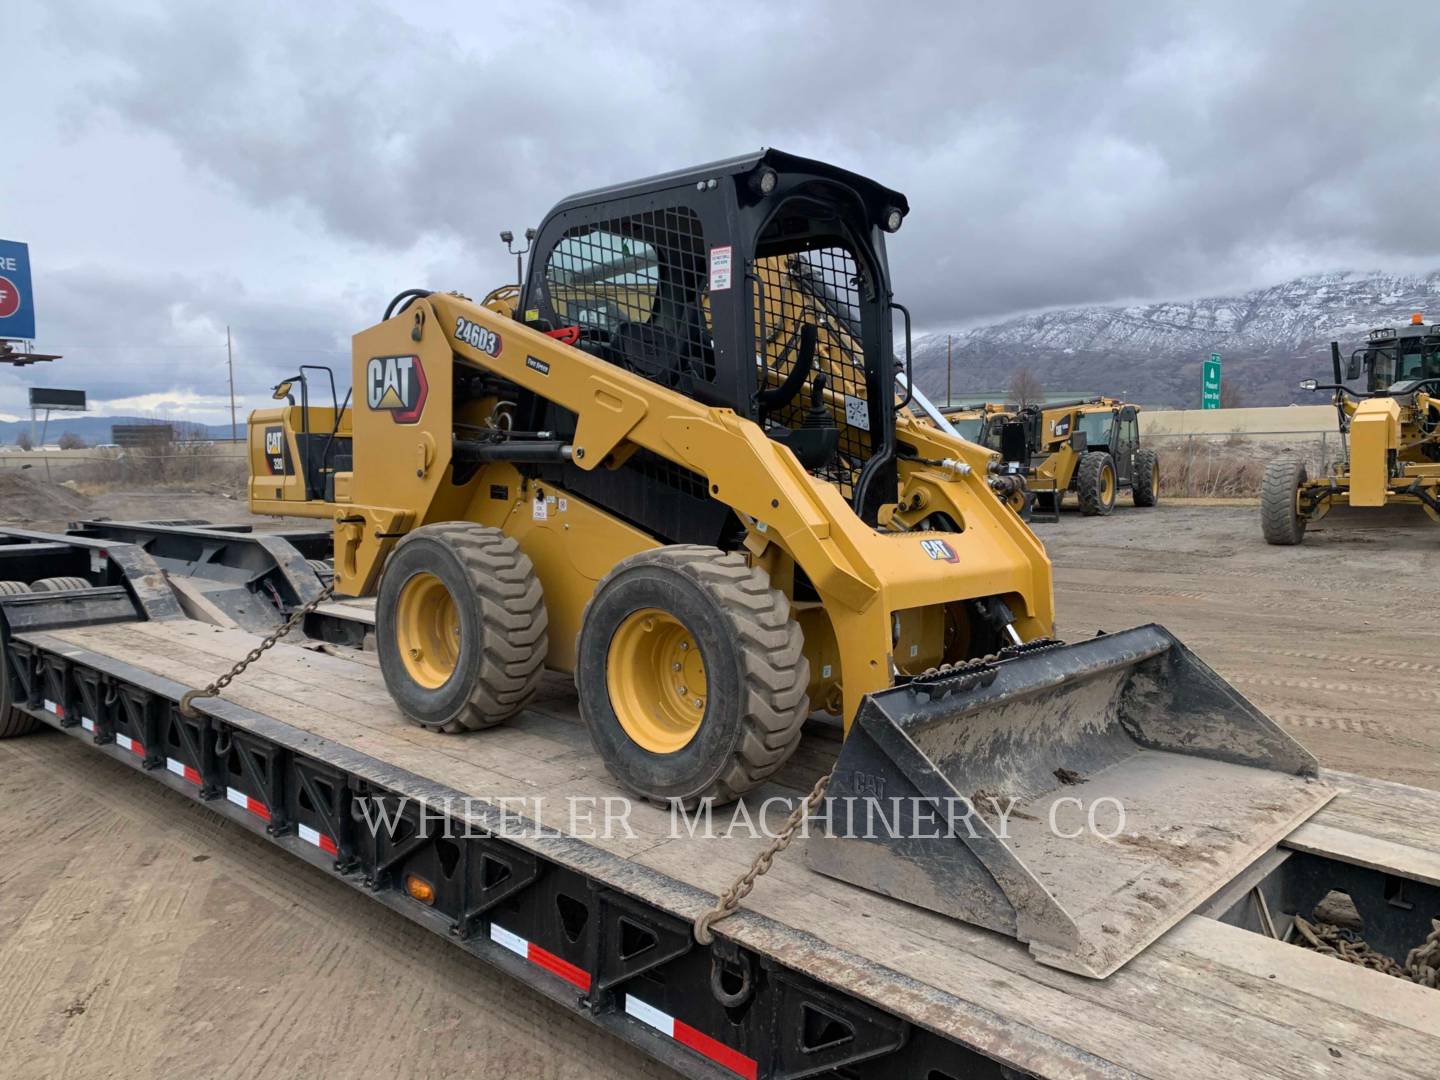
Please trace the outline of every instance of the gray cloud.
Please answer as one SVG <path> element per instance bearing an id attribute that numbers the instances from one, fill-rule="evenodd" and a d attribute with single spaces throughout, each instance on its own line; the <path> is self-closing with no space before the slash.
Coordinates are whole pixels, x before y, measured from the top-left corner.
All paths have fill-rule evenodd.
<path id="1" fill-rule="evenodd" d="M 253 317 L 269 332 L 327 344 L 358 327 L 321 320 L 369 315 L 388 293 L 416 283 L 481 290 L 513 273 L 494 234 L 535 221 L 564 193 L 770 145 L 833 160 L 907 192 L 914 211 L 890 249 L 897 287 L 924 326 L 949 326 L 1041 307 L 1227 290 L 1306 270 L 1440 259 L 1440 212 L 1431 178 L 1440 173 L 1440 66 L 1434 62 L 1440 7 L 1394 3 L 1051 3 L 920 7 L 815 0 L 784 5 L 531 4 L 514 20 L 465 5 L 427 10 L 423 20 L 382 4 L 178 6 L 139 16 L 79 1 L 54 5 L 49 49 L 77 71 L 63 105 L 78 132 L 131 131 L 171 147 L 191 179 L 273 222 L 272 244 L 322 243 L 307 292 L 314 298 L 335 282 L 334 303 L 296 304 L 252 288 Z M 153 274 L 114 282 L 131 293 L 122 306 L 182 304 L 235 319 L 231 292 Z M 425 283 L 384 275 L 389 257 L 438 275 Z M 364 254 L 363 282 L 340 261 L 347 246 Z M 144 380 L 186 379 L 186 369 L 162 365 Z"/>

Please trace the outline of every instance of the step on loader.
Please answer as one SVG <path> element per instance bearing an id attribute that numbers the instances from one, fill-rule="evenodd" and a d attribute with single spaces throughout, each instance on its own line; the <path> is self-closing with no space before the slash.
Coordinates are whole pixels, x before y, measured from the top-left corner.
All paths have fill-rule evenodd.
<path id="1" fill-rule="evenodd" d="M 475 302 L 459 294 L 407 290 L 353 343 L 353 404 L 309 405 L 302 371 L 250 420 L 251 509 L 331 520 L 336 591 L 375 596 L 378 660 L 395 702 L 418 725 L 458 733 L 501 723 L 526 706 L 545 668 L 573 675 L 590 739 L 619 783 L 653 802 L 733 801 L 776 775 L 813 712 L 838 716 L 848 737 L 835 765 L 828 834 L 807 844 L 817 870 L 1024 939 L 1045 962 L 1104 976 L 1325 802 L 1314 759 L 1165 632 L 1150 626 L 1068 646 L 1054 642 L 1050 561 L 1021 516 L 1026 486 L 989 450 L 962 439 L 910 380 L 910 314 L 892 295 L 885 245 L 909 214 L 904 195 L 829 164 L 770 150 L 566 198 L 540 223 L 523 281 Z M 967 800 L 981 812 L 934 837 L 867 838 L 844 825 L 846 799 L 884 808 L 912 792 L 926 805 Z M 1114 800 L 1127 816 L 1123 834 L 1066 839 L 1047 827 L 1050 805 Z M 994 797 L 1010 825 L 986 818 Z"/>

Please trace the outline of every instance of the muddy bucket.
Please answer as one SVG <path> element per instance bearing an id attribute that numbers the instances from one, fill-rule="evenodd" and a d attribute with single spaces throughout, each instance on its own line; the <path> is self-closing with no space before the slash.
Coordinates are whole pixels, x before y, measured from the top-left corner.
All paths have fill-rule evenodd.
<path id="1" fill-rule="evenodd" d="M 913 681 L 867 697 L 843 746 L 827 794 L 823 826 L 807 845 L 807 863 L 822 874 L 1021 939 L 1040 962 L 1093 977 L 1107 976 L 1244 870 L 1333 797 L 1310 754 L 1163 628 L 1149 625 L 1075 644 L 1039 648 L 979 669 Z"/>

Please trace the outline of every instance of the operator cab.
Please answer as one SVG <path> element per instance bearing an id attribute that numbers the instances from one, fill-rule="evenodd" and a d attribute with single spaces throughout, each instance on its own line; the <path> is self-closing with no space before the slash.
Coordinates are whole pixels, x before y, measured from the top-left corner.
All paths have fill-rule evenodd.
<path id="1" fill-rule="evenodd" d="M 759 424 L 770 438 L 785 443 L 812 474 L 834 483 L 865 520 L 875 524 L 881 504 L 895 500 L 896 367 L 892 342 L 892 310 L 908 316 L 893 300 L 883 237 L 899 228 L 909 208 L 904 196 L 847 170 L 772 150 L 571 196 L 555 207 L 538 228 L 518 311 L 528 324 L 572 337 L 580 349 L 709 406 L 727 407 Z M 583 470 L 571 465 L 554 465 L 551 478 L 581 496 L 594 499 L 671 542 L 716 543 L 736 525 L 724 505 L 708 498 L 703 478 L 642 451 L 614 469 Z M 519 427 L 573 434 L 575 416 L 534 394 L 517 403 Z"/>
<path id="2" fill-rule="evenodd" d="M 1352 353 L 1346 375 L 1349 380 L 1364 378 L 1367 392 L 1372 395 L 1399 396 L 1413 392 L 1419 383 L 1440 378 L 1440 327 L 1425 324 L 1417 311 L 1409 324 L 1399 330 L 1392 328 L 1376 328 L 1369 331 L 1367 343 Z"/>

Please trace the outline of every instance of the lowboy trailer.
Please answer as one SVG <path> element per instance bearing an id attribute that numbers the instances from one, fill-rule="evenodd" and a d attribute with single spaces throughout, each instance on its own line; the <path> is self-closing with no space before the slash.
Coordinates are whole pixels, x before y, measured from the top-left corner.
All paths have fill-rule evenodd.
<path id="1" fill-rule="evenodd" d="M 367 639 L 374 612 L 363 601 L 326 602 L 223 692 L 181 712 L 182 695 L 225 674 L 299 606 L 317 598 L 328 569 L 315 555 L 328 533 L 263 534 L 195 522 L 84 522 L 63 535 L 0 529 L 0 581 L 25 582 L 0 590 L 0 638 L 4 646 L 0 733 L 49 726 L 271 841 L 687 1075 L 699 1077 L 917 1077 L 933 1080 L 997 1077 L 1433 1077 L 1440 1058 L 1440 993 L 1284 942 L 1292 924 L 1332 889 L 1348 893 L 1365 922 L 1365 940 L 1394 957 L 1423 941 L 1440 909 L 1440 793 L 1327 771 L 1338 796 L 1254 863 L 1235 867 L 1226 887 L 1109 977 L 1094 980 L 1039 964 L 1019 942 L 812 872 L 798 852 L 781 856 L 738 913 L 717 924 L 711 944 L 697 942 L 691 924 L 767 843 L 717 812 L 713 837 L 649 804 L 630 805 L 589 747 L 569 681 L 553 677 L 517 721 L 464 738 L 448 737 L 410 725 L 392 704 Z M 743 802 L 755 821 L 777 823 L 838 752 L 838 733 L 818 727 L 778 777 Z"/>

